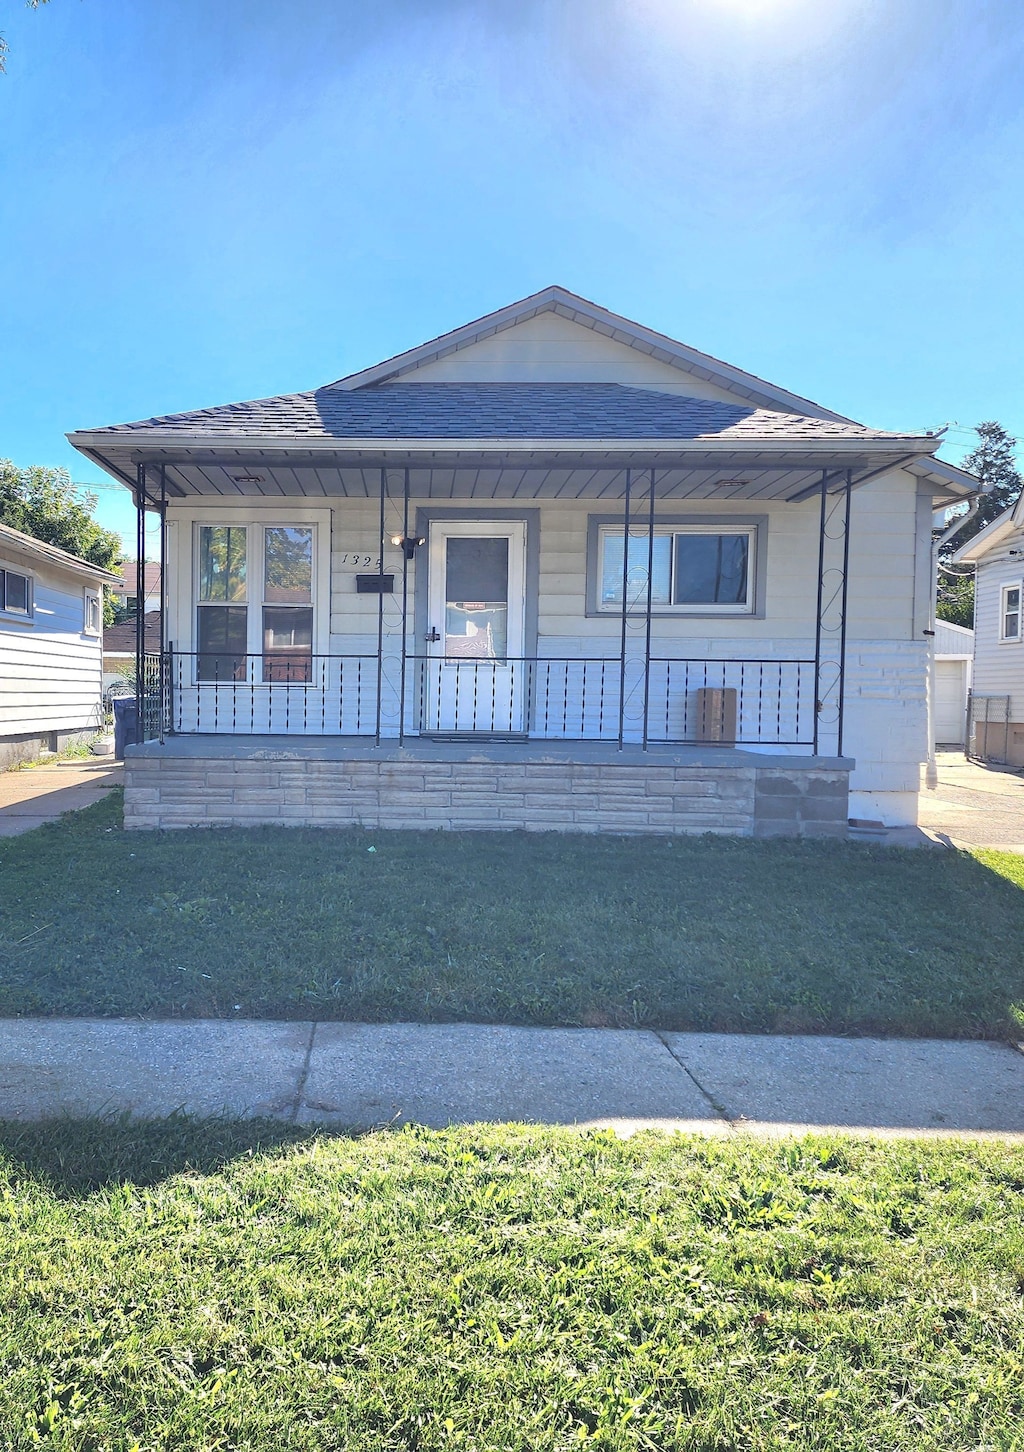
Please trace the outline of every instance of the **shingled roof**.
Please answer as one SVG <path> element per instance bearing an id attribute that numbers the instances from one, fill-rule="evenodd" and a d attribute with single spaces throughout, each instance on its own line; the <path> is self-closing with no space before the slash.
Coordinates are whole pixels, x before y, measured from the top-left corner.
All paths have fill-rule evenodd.
<path id="1" fill-rule="evenodd" d="M 349 391 L 332 387 L 157 417 L 85 432 L 110 436 L 145 433 L 230 439 L 245 438 L 336 441 L 413 439 L 544 440 L 731 440 L 739 444 L 768 440 L 794 444 L 836 441 L 899 441 L 919 436 L 873 430 L 854 423 L 726 403 L 612 383 L 453 383 L 375 384 Z"/>

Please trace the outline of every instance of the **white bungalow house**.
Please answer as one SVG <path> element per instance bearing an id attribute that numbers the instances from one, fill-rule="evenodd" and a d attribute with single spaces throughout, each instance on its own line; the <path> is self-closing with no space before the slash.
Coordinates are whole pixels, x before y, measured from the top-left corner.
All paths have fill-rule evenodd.
<path id="1" fill-rule="evenodd" d="M 921 765 L 929 753 L 929 680 L 933 601 L 930 530 L 933 509 L 964 499 L 977 481 L 935 458 L 938 437 L 875 431 L 554 286 L 382 363 L 310 391 L 76 432 L 70 441 L 161 515 L 167 603 L 162 656 L 151 664 L 143 733 L 154 738 L 128 753 L 125 821 L 133 827 L 254 822 L 842 835 L 849 816 L 914 823 Z"/>
<path id="2" fill-rule="evenodd" d="M 1015 504 L 958 549 L 952 558 L 958 563 L 975 565 L 975 618 L 969 750 L 975 756 L 1024 767 L 1024 495 Z"/>
<path id="3" fill-rule="evenodd" d="M 5 525 L 0 525 L 0 769 L 34 758 L 43 750 L 58 750 L 76 740 L 91 737 L 102 724 L 101 691 L 103 610 L 102 587 L 120 579 L 99 567 Z"/>

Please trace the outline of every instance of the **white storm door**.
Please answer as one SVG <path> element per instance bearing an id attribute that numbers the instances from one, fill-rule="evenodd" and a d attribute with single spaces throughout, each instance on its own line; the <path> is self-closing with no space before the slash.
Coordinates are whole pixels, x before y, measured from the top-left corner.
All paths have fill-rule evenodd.
<path id="1" fill-rule="evenodd" d="M 428 585 L 426 731 L 503 733 L 523 731 L 527 663 L 524 659 L 526 521 L 482 521 L 432 522 L 430 536 Z"/>

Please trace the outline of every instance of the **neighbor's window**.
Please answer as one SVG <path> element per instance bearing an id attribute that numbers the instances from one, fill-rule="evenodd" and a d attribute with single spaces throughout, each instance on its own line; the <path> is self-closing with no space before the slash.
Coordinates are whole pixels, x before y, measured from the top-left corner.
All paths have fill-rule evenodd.
<path id="1" fill-rule="evenodd" d="M 246 679 L 248 634 L 247 575 L 247 529 L 243 526 L 200 526 L 199 533 L 197 624 L 197 678 L 201 681 L 241 681 Z"/>
<path id="2" fill-rule="evenodd" d="M 100 592 L 86 589 L 84 593 L 83 626 L 83 633 L 95 636 L 101 635 L 102 629 L 102 602 Z"/>
<path id="3" fill-rule="evenodd" d="M 1005 641 L 1017 641 L 1021 639 L 1021 585 L 1003 585 L 1001 596 L 1001 615 L 1000 638 Z"/>
<path id="4" fill-rule="evenodd" d="M 608 526 L 600 533 L 599 609 L 613 610 L 622 608 L 624 573 L 627 605 L 643 607 L 647 602 L 649 573 L 651 603 L 662 609 L 711 609 L 743 613 L 752 610 L 752 565 L 754 529 L 727 531 L 696 527 L 678 528 L 656 527 L 652 546 L 646 531 L 630 535 L 624 561 L 624 532 Z"/>
<path id="5" fill-rule="evenodd" d="M 25 617 L 32 616 L 32 598 L 31 577 L 11 570 L 0 569 L 0 609 L 10 614 Z"/>

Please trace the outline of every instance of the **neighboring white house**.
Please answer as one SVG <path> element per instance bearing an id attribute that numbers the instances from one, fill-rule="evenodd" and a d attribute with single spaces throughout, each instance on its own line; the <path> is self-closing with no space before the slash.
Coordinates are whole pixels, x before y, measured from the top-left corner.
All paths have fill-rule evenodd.
<path id="1" fill-rule="evenodd" d="M 960 548 L 952 558 L 958 563 L 975 565 L 975 611 L 972 698 L 973 723 L 971 749 L 975 755 L 1024 766 L 1024 564 L 1024 494 L 1019 501 Z"/>
<path id="2" fill-rule="evenodd" d="M 934 654 L 933 734 L 935 746 L 964 746 L 966 738 L 968 696 L 971 688 L 974 650 L 974 630 L 947 621 L 937 620 L 935 625 Z"/>
<path id="3" fill-rule="evenodd" d="M 70 742 L 94 734 L 101 722 L 101 684 L 103 611 L 102 588 L 119 577 L 5 525 L 0 525 L 0 768 L 32 758 L 42 749 L 57 750 Z"/>
<path id="4" fill-rule="evenodd" d="M 77 432 L 70 441 L 162 515 L 168 606 L 159 703 L 160 737 L 129 758 L 126 804 L 129 826 L 267 821 L 549 827 L 597 830 L 845 833 L 847 815 L 900 824 L 916 821 L 920 768 L 928 756 L 928 680 L 933 619 L 932 512 L 967 498 L 977 481 L 935 457 L 937 436 L 877 431 L 554 287 L 319 390 Z"/>

